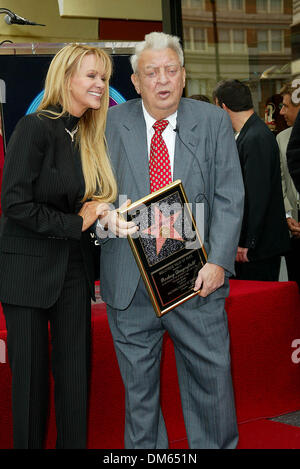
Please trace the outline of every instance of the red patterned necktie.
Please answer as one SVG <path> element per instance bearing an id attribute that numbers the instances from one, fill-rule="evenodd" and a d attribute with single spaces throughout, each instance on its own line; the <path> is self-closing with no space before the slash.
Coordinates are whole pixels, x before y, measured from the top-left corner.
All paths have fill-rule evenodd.
<path id="1" fill-rule="evenodd" d="M 153 126 L 155 132 L 151 140 L 150 153 L 149 169 L 150 179 L 150 185 L 151 193 L 163 187 L 172 182 L 171 168 L 168 150 L 164 140 L 163 139 L 161 134 L 168 125 L 168 120 L 161 120 L 155 122 Z"/>

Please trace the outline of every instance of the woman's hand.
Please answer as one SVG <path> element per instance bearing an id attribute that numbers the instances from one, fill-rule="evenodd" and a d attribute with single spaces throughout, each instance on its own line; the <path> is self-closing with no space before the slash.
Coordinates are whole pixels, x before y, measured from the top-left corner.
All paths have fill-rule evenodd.
<path id="1" fill-rule="evenodd" d="M 102 203 L 98 205 L 96 212 L 97 212 L 100 224 L 106 229 L 110 230 L 114 234 L 119 237 L 127 237 L 127 235 L 132 235 L 138 231 L 138 227 L 136 226 L 134 222 L 127 222 L 120 216 L 118 212 L 131 204 L 131 201 L 128 199 L 120 208 L 119 210 L 111 210 L 107 204 Z"/>
<path id="2" fill-rule="evenodd" d="M 88 228 L 94 224 L 98 217 L 98 215 L 96 212 L 96 210 L 99 204 L 99 202 L 95 201 L 88 201 L 90 202 L 85 202 L 82 207 L 78 214 L 79 215 L 80 215 L 83 219 L 82 231 L 86 231 Z"/>

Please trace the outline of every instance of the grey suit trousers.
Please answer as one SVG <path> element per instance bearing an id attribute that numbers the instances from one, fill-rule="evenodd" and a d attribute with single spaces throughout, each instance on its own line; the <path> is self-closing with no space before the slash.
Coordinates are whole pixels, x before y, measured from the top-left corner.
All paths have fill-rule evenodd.
<path id="1" fill-rule="evenodd" d="M 161 318 L 157 319 L 142 280 L 140 282 L 133 300 L 126 310 L 116 310 L 108 307 L 108 317 L 125 389 L 126 412 L 125 429 L 125 447 L 129 449 L 136 448 L 156 449 L 169 447 L 166 429 L 160 406 L 160 364 L 162 344 L 164 332 L 168 331 L 174 345 L 182 405 L 186 430 L 190 448 L 236 448 L 238 437 L 230 364 L 229 339 L 226 313 L 224 309 L 224 298 L 214 299 L 205 299 L 193 298 Z"/>

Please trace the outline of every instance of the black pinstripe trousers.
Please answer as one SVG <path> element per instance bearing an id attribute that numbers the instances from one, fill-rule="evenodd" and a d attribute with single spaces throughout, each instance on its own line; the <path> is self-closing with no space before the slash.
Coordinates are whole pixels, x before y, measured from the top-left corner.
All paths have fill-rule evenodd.
<path id="1" fill-rule="evenodd" d="M 68 270 L 60 297 L 50 309 L 43 309 L 17 306 L 6 304 L 2 305 L 6 321 L 8 354 L 12 375 L 13 447 L 22 449 L 43 448 L 47 426 L 49 395 L 49 352 L 48 325 L 50 321 L 51 339 L 51 362 L 55 388 L 55 404 L 57 435 L 56 448 L 86 448 L 88 386 L 89 378 L 91 302 L 82 261 L 77 259 L 69 262 Z"/>

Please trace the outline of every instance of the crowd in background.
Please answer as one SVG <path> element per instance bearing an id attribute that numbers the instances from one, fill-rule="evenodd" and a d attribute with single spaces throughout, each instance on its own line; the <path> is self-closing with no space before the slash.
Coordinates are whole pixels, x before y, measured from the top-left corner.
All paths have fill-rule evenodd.
<path id="1" fill-rule="evenodd" d="M 287 270 L 288 280 L 297 282 L 300 287 L 300 273 L 299 269 L 300 251 L 299 194 L 295 186 L 295 177 L 299 179 L 300 166 L 295 138 L 297 134 L 295 129 L 292 146 L 296 146 L 292 163 L 287 161 L 287 149 L 300 107 L 297 90 L 298 84 L 286 83 L 282 88 L 279 95 L 274 96 L 270 99 L 279 103 L 277 117 L 280 121 L 279 127 L 272 117 L 271 125 L 269 118 L 264 121 L 257 116 L 254 110 L 250 90 L 248 86 L 237 80 L 226 80 L 219 83 L 215 89 L 212 98 L 213 104 L 220 106 L 228 113 L 231 119 L 239 155 L 242 170 L 245 189 L 245 199 L 244 214 L 240 242 L 236 259 L 236 278 L 247 280 L 267 280 L 278 281 L 281 264 L 281 255 L 285 258 Z M 204 95 L 192 95 L 190 98 L 210 103 L 210 98 Z M 278 127 L 282 128 L 285 122 L 285 130 L 278 131 Z"/>

